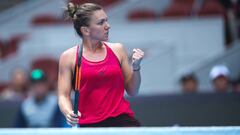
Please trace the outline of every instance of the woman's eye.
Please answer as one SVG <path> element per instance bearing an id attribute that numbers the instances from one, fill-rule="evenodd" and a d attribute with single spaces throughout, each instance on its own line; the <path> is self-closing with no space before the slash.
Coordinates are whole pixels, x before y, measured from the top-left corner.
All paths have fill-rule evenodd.
<path id="1" fill-rule="evenodd" d="M 101 25 L 105 22 L 103 21 L 102 21 L 97 24 Z"/>

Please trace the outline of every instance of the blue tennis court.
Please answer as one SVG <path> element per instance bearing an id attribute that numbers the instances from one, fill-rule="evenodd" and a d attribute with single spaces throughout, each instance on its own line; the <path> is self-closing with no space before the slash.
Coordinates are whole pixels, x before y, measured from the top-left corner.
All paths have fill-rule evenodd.
<path id="1" fill-rule="evenodd" d="M 3 135 L 239 135 L 240 133 L 240 127 L 236 126 L 238 127 L 159 127 L 161 128 L 155 127 L 151 127 L 131 128 L 80 128 L 76 129 L 68 128 L 41 128 L 37 129 L 33 128 L 25 129 L 11 129 L 7 128 L 3 129 L 0 129 L 0 134 Z"/>

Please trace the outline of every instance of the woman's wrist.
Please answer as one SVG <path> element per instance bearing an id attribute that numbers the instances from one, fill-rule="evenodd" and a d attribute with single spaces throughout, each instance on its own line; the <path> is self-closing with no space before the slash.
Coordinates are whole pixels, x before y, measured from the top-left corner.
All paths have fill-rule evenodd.
<path id="1" fill-rule="evenodd" d="M 140 65 L 136 66 L 132 66 L 133 71 L 140 71 L 141 67 Z"/>

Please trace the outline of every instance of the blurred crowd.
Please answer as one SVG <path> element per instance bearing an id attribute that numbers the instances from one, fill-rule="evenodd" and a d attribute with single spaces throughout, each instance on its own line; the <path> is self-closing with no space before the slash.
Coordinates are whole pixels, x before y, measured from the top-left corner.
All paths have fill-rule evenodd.
<path id="1" fill-rule="evenodd" d="M 12 126 L 15 127 L 66 127 L 65 120 L 59 109 L 57 102 L 56 89 L 51 89 L 48 80 L 47 74 L 43 70 L 39 69 L 34 69 L 29 73 L 23 69 L 17 68 L 11 73 L 11 81 L 9 85 L 0 93 L 0 100 L 10 102 L 12 101 L 21 103 L 16 115 L 15 121 L 13 121 Z"/>
<path id="2" fill-rule="evenodd" d="M 225 65 L 215 65 L 211 70 L 209 73 L 209 79 L 215 92 L 227 93 L 232 92 L 240 93 L 240 76 L 239 74 L 238 78 L 234 78 L 234 79 L 230 77 L 230 72 L 229 68 Z M 184 93 L 195 93 L 199 92 L 199 84 L 197 76 L 193 73 L 190 73 L 190 74 L 183 75 L 180 79 L 180 83 L 181 89 Z"/>

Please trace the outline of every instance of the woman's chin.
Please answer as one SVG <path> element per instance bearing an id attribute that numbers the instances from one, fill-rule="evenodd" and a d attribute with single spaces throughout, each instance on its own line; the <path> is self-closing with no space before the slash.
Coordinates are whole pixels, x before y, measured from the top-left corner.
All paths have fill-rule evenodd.
<path id="1" fill-rule="evenodd" d="M 109 39 L 108 38 L 104 38 L 103 41 L 107 42 Z"/>

